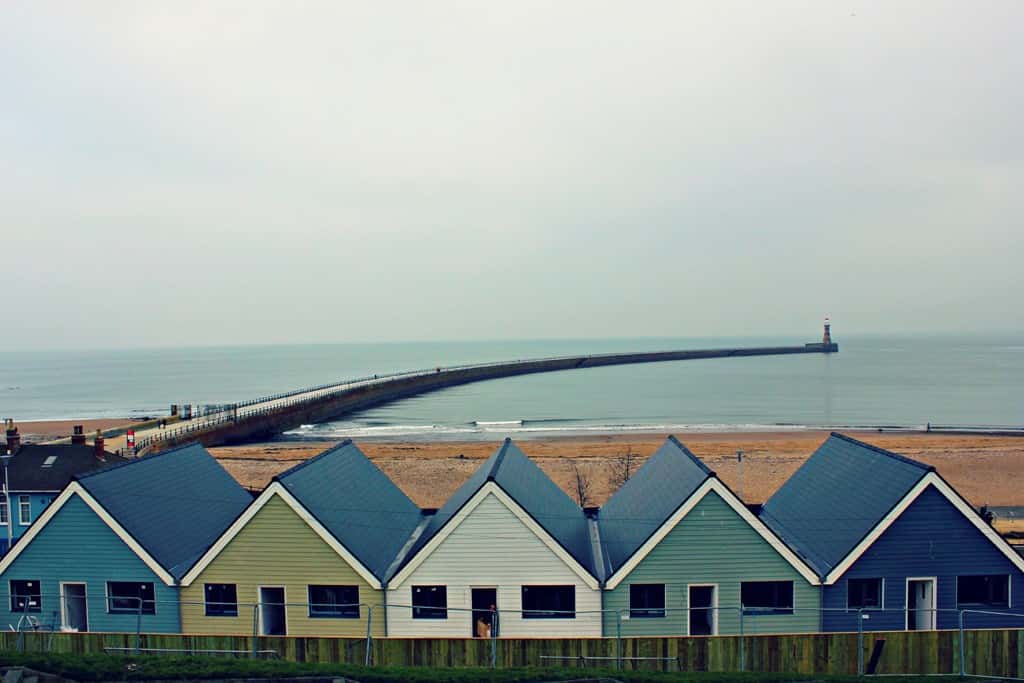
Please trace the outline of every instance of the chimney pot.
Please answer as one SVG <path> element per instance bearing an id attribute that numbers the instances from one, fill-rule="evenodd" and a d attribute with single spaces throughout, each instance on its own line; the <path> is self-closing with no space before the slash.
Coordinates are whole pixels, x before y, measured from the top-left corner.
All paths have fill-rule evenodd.
<path id="1" fill-rule="evenodd" d="M 83 425 L 73 425 L 73 433 L 71 439 L 71 443 L 74 445 L 84 445 L 86 442 L 86 436 L 84 433 L 84 429 Z"/>
<path id="2" fill-rule="evenodd" d="M 6 437 L 8 450 L 13 454 L 20 446 L 20 435 L 17 428 L 14 423 L 14 420 L 10 418 L 6 420 Z"/>
<path id="3" fill-rule="evenodd" d="M 95 439 L 94 441 L 95 457 L 101 461 L 105 461 L 104 438 L 100 430 L 97 429 Z"/>

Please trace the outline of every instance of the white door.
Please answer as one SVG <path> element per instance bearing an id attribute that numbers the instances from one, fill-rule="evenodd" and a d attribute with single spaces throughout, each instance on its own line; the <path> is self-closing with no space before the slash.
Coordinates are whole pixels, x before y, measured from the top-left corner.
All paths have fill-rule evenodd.
<path id="1" fill-rule="evenodd" d="M 86 583 L 63 583 L 60 585 L 62 624 L 65 630 L 84 632 L 88 631 L 88 610 L 86 594 Z"/>
<path id="2" fill-rule="evenodd" d="M 262 636 L 280 636 L 287 635 L 285 587 L 265 587 L 259 587 L 260 617 L 260 630 Z"/>
<path id="3" fill-rule="evenodd" d="M 935 579 L 908 579 L 907 588 L 907 630 L 932 630 L 936 629 Z"/>

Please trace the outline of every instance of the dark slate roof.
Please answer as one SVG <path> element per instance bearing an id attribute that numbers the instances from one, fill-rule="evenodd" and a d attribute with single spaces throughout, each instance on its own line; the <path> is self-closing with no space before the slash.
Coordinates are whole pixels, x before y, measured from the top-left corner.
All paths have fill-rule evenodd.
<path id="1" fill-rule="evenodd" d="M 488 481 L 493 481 L 518 504 L 591 574 L 597 576 L 588 522 L 581 508 L 510 440 L 506 439 L 500 448 L 474 472 L 472 476 L 456 491 L 431 519 L 406 558 L 407 562 L 428 543 Z"/>
<path id="2" fill-rule="evenodd" d="M 96 451 L 92 445 L 52 444 L 28 444 L 20 447 L 10 461 L 8 467 L 11 491 L 61 491 L 75 476 L 116 464 L 125 462 L 124 458 L 105 452 L 102 460 L 96 457 Z M 49 458 L 53 458 L 49 466 L 44 466 Z"/>
<path id="3" fill-rule="evenodd" d="M 275 477 L 338 541 L 375 575 L 383 581 L 387 570 L 421 521 L 420 509 L 348 439 L 305 462 Z"/>
<path id="4" fill-rule="evenodd" d="M 707 479 L 714 476 L 713 472 L 681 443 L 671 435 L 665 442 L 644 464 L 602 507 L 599 515 L 602 546 L 609 573 L 613 573 L 621 567 Z"/>
<path id="5" fill-rule="evenodd" d="M 181 447 L 136 459 L 76 478 L 80 485 L 144 547 L 149 554 L 175 578 L 181 578 L 250 503 L 252 498 L 200 444 L 190 444 Z"/>
<path id="6" fill-rule="evenodd" d="M 823 578 L 848 555 L 853 549 L 928 472 L 933 471 L 932 467 L 834 432 L 764 505 L 761 512 L 761 519 L 808 561 Z"/>

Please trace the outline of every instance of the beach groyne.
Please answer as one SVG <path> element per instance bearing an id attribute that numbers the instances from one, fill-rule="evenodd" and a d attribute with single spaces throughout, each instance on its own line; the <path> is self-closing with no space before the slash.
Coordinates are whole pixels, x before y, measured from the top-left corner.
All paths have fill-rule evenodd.
<path id="1" fill-rule="evenodd" d="M 727 348 L 583 355 L 436 368 L 386 376 L 375 376 L 333 385 L 327 385 L 249 401 L 212 416 L 185 422 L 173 429 L 160 429 L 147 434 L 137 441 L 137 451 L 159 450 L 195 440 L 209 447 L 263 440 L 306 424 L 323 423 L 351 413 L 417 395 L 470 383 L 522 375 L 620 365 L 704 359 L 781 355 L 836 353 L 839 347 L 826 336 L 825 341 L 794 346 Z"/>

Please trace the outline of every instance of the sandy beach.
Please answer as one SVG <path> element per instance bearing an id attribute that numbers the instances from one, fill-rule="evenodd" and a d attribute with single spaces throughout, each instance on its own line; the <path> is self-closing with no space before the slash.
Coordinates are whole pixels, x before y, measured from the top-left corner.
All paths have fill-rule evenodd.
<path id="1" fill-rule="evenodd" d="M 973 505 L 1024 505 L 1024 491 L 1020 484 L 1024 475 L 1024 438 L 969 435 L 861 433 L 849 432 L 851 436 L 935 466 Z M 739 488 L 736 450 L 744 450 L 742 495 L 749 502 L 764 502 L 828 436 L 828 432 L 803 431 L 799 432 L 721 433 L 691 433 L 678 437 L 734 490 Z M 421 507 L 437 507 L 496 449 L 500 442 L 367 442 L 359 442 L 359 447 Z M 637 466 L 663 442 L 665 435 L 630 435 L 567 437 L 519 442 L 520 447 L 568 492 L 573 489 L 575 466 L 592 482 L 591 504 L 600 505 L 613 492 L 614 465 L 628 450 L 637 456 Z M 275 475 L 331 446 L 333 442 L 274 442 L 212 449 L 213 453 L 244 486 L 261 488 Z"/>
<path id="2" fill-rule="evenodd" d="M 42 420 L 38 421 L 17 421 L 16 424 L 23 443 L 28 443 L 53 440 L 71 436 L 74 425 L 83 425 L 84 430 L 90 439 L 97 429 L 102 430 L 114 429 L 136 423 L 140 421 L 129 418 L 107 418 L 103 419 Z"/>

